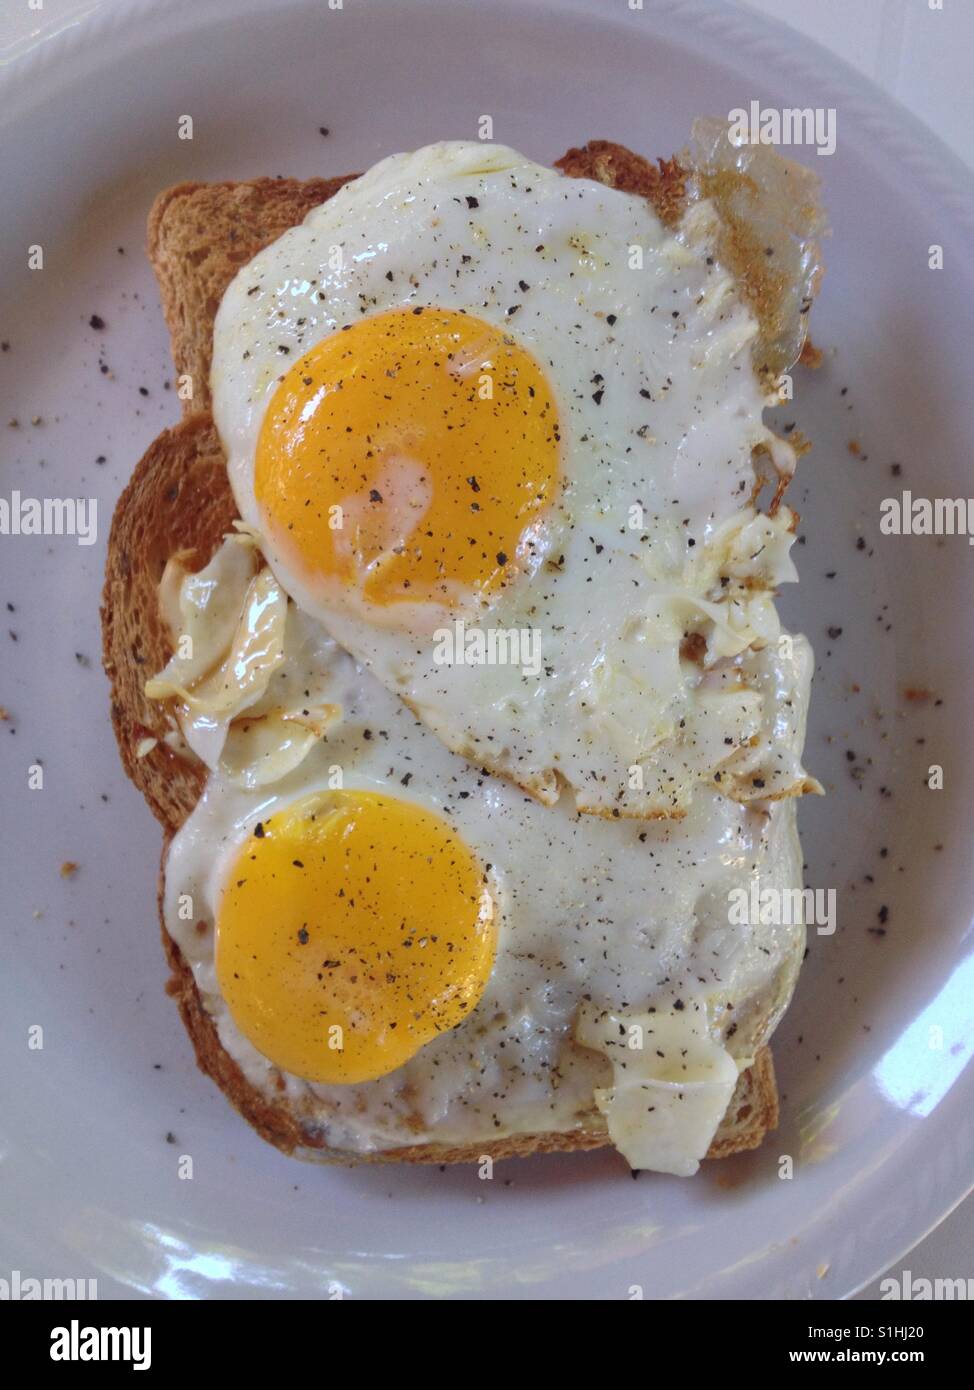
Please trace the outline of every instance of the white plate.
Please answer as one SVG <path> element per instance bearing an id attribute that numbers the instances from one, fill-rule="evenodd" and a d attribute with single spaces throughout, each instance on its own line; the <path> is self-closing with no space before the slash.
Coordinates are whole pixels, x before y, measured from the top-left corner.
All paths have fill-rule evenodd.
<path id="1" fill-rule="evenodd" d="M 834 1297 L 847 1294 L 907 1250 L 964 1195 L 972 1176 L 974 976 L 969 925 L 974 895 L 969 837 L 972 555 L 965 541 L 880 537 L 879 500 L 905 486 L 925 495 L 968 496 L 974 417 L 968 371 L 973 330 L 974 199 L 966 172 L 921 128 L 820 51 L 767 23 L 707 2 L 624 4 L 347 0 L 339 12 L 320 0 L 174 0 L 99 6 L 59 32 L 56 11 L 0 78 L 3 210 L 0 377 L 5 411 L 2 494 L 98 497 L 99 544 L 81 548 L 70 538 L 2 538 L 0 701 L 14 717 L 0 732 L 6 965 L 2 983 L 0 1273 L 97 1277 L 101 1295 L 322 1297 L 334 1280 L 352 1295 L 625 1298 L 636 1284 L 649 1296 Z M 629 1176 L 610 1152 L 509 1163 L 488 1183 L 471 1170 L 320 1170 L 292 1163 L 259 1141 L 197 1070 L 163 983 L 154 904 L 158 829 L 118 767 L 99 662 L 98 596 L 110 510 L 138 455 L 176 414 L 164 328 L 142 246 L 145 213 L 156 190 L 177 180 L 342 172 L 441 137 L 475 137 L 479 116 L 492 115 L 495 137 L 545 161 L 596 135 L 656 154 L 680 148 L 695 114 L 725 112 L 755 97 L 770 105 L 836 107 L 839 149 L 829 158 L 798 152 L 822 174 L 834 232 L 813 336 L 830 351 L 825 368 L 800 380 L 793 418 L 816 440 L 797 491 L 807 542 L 798 552 L 804 583 L 784 606 L 813 639 L 820 659 L 807 758 L 832 794 L 802 809 L 810 884 L 839 889 L 839 933 L 813 939 L 796 1003 L 774 1042 L 783 1099 L 783 1126 L 758 1153 L 706 1168 L 695 1181 Z M 933 688 L 943 704 L 904 701 L 907 685 Z M 924 787 L 928 764 L 944 764 L 945 790 Z M 27 790 L 27 765 L 43 760 L 44 790 Z M 930 244 L 945 246 L 946 270 L 926 269 Z M 44 271 L 27 270 L 28 246 L 43 245 Z M 176 138 L 182 114 L 194 116 L 195 139 Z M 181 1154 L 193 1156 L 193 1180 L 176 1176 Z M 43 1026 L 43 1050 L 26 1046 L 31 1025 Z M 777 1177 L 783 1154 L 796 1162 L 792 1180 Z M 58 877 L 62 860 L 80 863 L 73 879 Z M 869 933 L 887 905 L 886 937 Z"/>

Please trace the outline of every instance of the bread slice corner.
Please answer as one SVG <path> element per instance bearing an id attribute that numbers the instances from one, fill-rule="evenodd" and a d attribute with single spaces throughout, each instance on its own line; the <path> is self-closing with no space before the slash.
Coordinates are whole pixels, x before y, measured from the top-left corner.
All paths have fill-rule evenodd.
<path id="1" fill-rule="evenodd" d="M 168 328 L 177 378 L 188 379 L 192 392 L 181 391 L 185 418 L 210 409 L 210 370 L 214 318 L 225 290 L 240 268 L 291 227 L 300 224 L 312 209 L 331 198 L 354 174 L 327 179 L 259 178 L 244 182 L 212 183 L 185 183 L 163 190 L 152 205 L 147 224 L 147 253 L 158 282 L 163 313 Z"/>

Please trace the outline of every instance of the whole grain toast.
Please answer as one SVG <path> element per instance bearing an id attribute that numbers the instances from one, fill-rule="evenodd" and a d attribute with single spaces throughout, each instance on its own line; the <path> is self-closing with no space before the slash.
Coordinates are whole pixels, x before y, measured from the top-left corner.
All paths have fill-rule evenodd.
<path id="1" fill-rule="evenodd" d="M 206 768 L 176 752 L 165 740 L 169 727 L 164 709 L 144 696 L 144 681 L 164 666 L 172 651 L 158 608 L 158 587 L 167 559 L 178 551 L 193 551 L 192 568 L 203 568 L 237 515 L 226 474 L 224 453 L 208 410 L 213 323 L 223 293 L 242 265 L 356 175 L 326 180 L 258 179 L 244 183 L 178 185 L 159 195 L 148 223 L 148 254 L 157 276 L 177 374 L 192 377 L 193 398 L 184 402 L 185 421 L 160 435 L 137 466 L 116 508 L 109 539 L 102 612 L 104 665 L 110 681 L 112 720 L 125 770 L 144 796 L 164 831 L 163 864 L 169 841 L 192 811 L 205 785 Z M 326 1149 L 319 1135 L 308 1131 L 284 1102 L 274 1103 L 250 1083 L 222 1046 L 186 962 L 162 922 L 163 944 L 172 973 L 167 989 L 176 1000 L 200 1065 L 262 1137 L 288 1153 L 334 1161 L 392 1161 L 448 1163 L 599 1147 L 609 1143 L 603 1119 L 595 1110 L 572 1132 L 517 1135 L 465 1147 L 429 1143 L 362 1156 Z M 675 159 L 651 162 L 612 142 L 596 141 L 567 153 L 556 165 L 570 176 L 591 178 L 650 200 L 664 224 L 677 221 L 684 203 L 687 173 Z M 765 1045 L 742 1076 L 707 1157 L 716 1158 L 757 1147 L 778 1121 L 777 1091 L 770 1051 Z M 774 313 L 775 286 L 757 280 L 751 297 L 765 315 Z"/>

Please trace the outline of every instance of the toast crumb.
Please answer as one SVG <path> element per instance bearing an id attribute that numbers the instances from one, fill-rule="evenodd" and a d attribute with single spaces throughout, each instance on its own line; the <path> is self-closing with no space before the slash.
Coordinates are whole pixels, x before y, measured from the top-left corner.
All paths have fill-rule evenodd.
<path id="1" fill-rule="evenodd" d="M 824 357 L 823 351 L 812 343 L 811 338 L 806 338 L 798 359 L 800 364 L 813 370 L 819 369 L 823 363 Z"/>

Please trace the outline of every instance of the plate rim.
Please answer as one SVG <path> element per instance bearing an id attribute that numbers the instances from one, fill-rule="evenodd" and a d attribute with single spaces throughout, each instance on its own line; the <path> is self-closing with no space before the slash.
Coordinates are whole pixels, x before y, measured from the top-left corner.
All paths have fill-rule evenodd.
<path id="1" fill-rule="evenodd" d="M 831 51 L 777 19 L 759 15 L 736 4 L 732 8 L 717 0 L 645 0 L 645 10 L 660 16 L 676 16 L 706 37 L 762 60 L 773 58 L 777 67 L 808 78 L 819 91 L 835 93 L 861 127 L 907 167 L 913 180 L 932 193 L 974 242 L 974 172 L 921 119 Z M 146 21 L 166 18 L 182 24 L 211 23 L 226 17 L 231 7 L 209 0 L 95 0 L 61 25 L 54 20 L 0 66 L 0 95 L 8 99 L 0 128 L 20 122 L 26 112 L 17 103 L 41 101 L 44 78 L 50 69 L 86 49 L 96 56 L 97 46 L 115 37 L 133 37 L 141 26 L 141 48 L 147 43 Z M 942 1198 L 930 1203 L 940 1214 L 918 1215 L 901 1250 L 840 1296 L 848 1299 L 902 1260 L 974 1190 L 974 1173 L 965 1186 L 942 1206 Z M 639 12 L 625 9 L 608 16 L 597 0 L 530 0 L 530 11 L 577 16 L 619 26 L 639 22 Z M 231 0 L 235 12 L 266 12 L 270 0 Z M 431 12 L 422 0 L 398 0 L 397 11 Z M 510 0 L 484 0 L 482 8 L 513 8 Z M 307 8 L 308 0 L 282 0 L 291 9 Z M 952 1086 L 950 1098 L 955 1108 L 960 1096 Z M 143 1296 L 132 1288 L 130 1297 Z"/>

